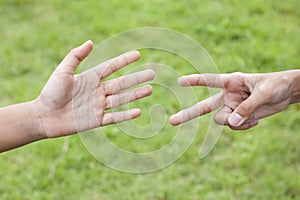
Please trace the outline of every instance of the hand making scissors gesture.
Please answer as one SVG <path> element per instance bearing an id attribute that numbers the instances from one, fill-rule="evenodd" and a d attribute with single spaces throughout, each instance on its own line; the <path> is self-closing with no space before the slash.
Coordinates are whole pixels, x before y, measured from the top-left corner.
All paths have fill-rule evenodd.
<path id="1" fill-rule="evenodd" d="M 222 125 L 227 125 L 233 129 L 238 130 L 243 130 L 248 129 L 258 124 L 259 119 L 275 114 L 283 110 L 293 103 L 299 102 L 300 86 L 299 87 L 300 75 L 299 69 L 286 71 L 262 74 L 246 74 L 242 73 L 222 74 L 197 74 L 181 77 L 178 82 L 183 86 L 204 86 L 214 88 L 222 88 L 223 90 L 219 93 L 198 103 L 191 107 L 183 110 L 170 117 L 170 124 L 177 125 L 186 122 L 199 116 L 204 115 L 220 108 L 214 117 L 215 122 Z"/>

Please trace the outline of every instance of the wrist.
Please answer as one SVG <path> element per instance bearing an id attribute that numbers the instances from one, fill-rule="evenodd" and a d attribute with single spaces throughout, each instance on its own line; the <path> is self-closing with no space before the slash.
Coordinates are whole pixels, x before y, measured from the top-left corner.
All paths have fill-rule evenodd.
<path id="1" fill-rule="evenodd" d="M 33 103 L 35 106 L 34 105 L 35 113 L 37 113 L 37 115 L 33 117 L 38 120 L 37 121 L 37 126 L 36 126 L 39 134 L 45 138 L 53 138 L 70 135 L 76 133 L 76 129 L 75 124 L 73 120 L 72 110 L 70 111 L 69 109 L 53 108 L 53 105 L 49 107 L 49 104 L 45 104 L 39 96 Z"/>
<path id="2" fill-rule="evenodd" d="M 34 101 L 29 101 L 31 102 L 27 102 L 13 105 L 0 108 L 0 152 L 15 148 L 29 143 L 40 140 L 46 138 L 40 122 L 38 110 Z"/>
<path id="3" fill-rule="evenodd" d="M 291 98 L 291 102 L 290 104 L 296 103 L 300 102 L 300 70 L 290 70 L 289 73 L 290 73 L 290 77 L 292 90 Z"/>
<path id="4" fill-rule="evenodd" d="M 31 130 L 29 131 L 28 132 L 33 139 L 37 140 L 46 139 L 47 137 L 44 128 L 40 111 L 40 107 L 37 101 L 35 100 L 25 103 L 28 105 L 28 116 L 31 122 Z"/>

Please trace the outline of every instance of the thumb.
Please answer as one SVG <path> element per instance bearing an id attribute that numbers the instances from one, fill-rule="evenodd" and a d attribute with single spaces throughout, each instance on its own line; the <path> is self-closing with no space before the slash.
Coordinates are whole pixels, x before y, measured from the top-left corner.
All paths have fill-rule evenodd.
<path id="1" fill-rule="evenodd" d="M 80 46 L 77 47 L 72 49 L 66 56 L 63 60 L 59 65 L 57 70 L 60 71 L 68 73 L 73 75 L 76 69 L 79 65 L 81 61 L 82 61 L 89 55 L 93 48 L 93 44 L 91 40 L 88 40 Z"/>
<path id="2" fill-rule="evenodd" d="M 261 94 L 256 93 L 252 93 L 248 98 L 239 105 L 229 117 L 228 119 L 229 125 L 233 126 L 231 127 L 236 127 L 240 126 L 246 122 L 249 118 L 255 111 L 258 107 L 264 103 L 262 99 Z"/>

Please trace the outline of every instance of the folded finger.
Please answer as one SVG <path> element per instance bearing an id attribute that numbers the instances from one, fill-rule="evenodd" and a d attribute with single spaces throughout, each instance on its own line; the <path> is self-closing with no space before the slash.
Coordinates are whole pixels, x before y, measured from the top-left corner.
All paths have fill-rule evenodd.
<path id="1" fill-rule="evenodd" d="M 255 126 L 258 124 L 258 119 L 256 118 L 255 117 L 253 113 L 250 118 L 243 124 L 240 126 L 236 127 L 230 126 L 229 122 L 228 121 L 229 116 L 231 115 L 233 111 L 234 110 L 227 106 L 224 106 L 215 114 L 214 119 L 215 123 L 219 124 L 220 125 L 224 125 L 228 126 L 233 130 L 246 130 Z"/>
<path id="2" fill-rule="evenodd" d="M 138 84 L 153 80 L 155 75 L 153 71 L 149 69 L 143 71 L 137 72 L 127 75 L 115 79 L 109 80 L 107 81 L 102 83 L 102 87 L 104 87 L 104 92 L 105 90 L 106 95 L 118 93 L 119 92 L 126 89 Z"/>
<path id="3" fill-rule="evenodd" d="M 233 130 L 247 130 L 256 126 L 257 124 L 258 126 L 258 121 L 259 120 L 255 119 L 254 120 L 247 122 L 240 126 L 236 127 L 228 126 Z"/>
<path id="4" fill-rule="evenodd" d="M 228 120 L 229 117 L 233 111 L 230 107 L 226 106 L 224 106 L 215 114 L 214 119 L 215 123 L 219 124 L 220 125 L 229 125 Z"/>
<path id="5" fill-rule="evenodd" d="M 123 105 L 136 100 L 143 98 L 152 94 L 152 88 L 150 85 L 146 85 L 146 86 L 123 92 L 118 94 L 107 96 L 106 101 L 106 109 L 110 109 L 115 108 L 119 106 Z"/>

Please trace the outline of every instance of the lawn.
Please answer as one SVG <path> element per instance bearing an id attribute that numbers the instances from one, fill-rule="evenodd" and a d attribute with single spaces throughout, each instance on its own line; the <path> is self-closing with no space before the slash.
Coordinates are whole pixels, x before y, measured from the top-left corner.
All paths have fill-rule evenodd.
<path id="1" fill-rule="evenodd" d="M 1 26 L 0 37 L 0 85 L 1 91 L 0 106 L 31 100 L 37 96 L 53 70 L 70 49 L 89 39 L 98 44 L 110 37 L 123 31 L 143 27 L 161 27 L 178 31 L 191 37 L 205 48 L 214 61 L 220 73 L 226 73 L 238 71 L 251 73 L 276 71 L 299 68 L 300 42 L 300 13 L 298 0 L 247 0 L 243 1 L 233 0 L 147 1 L 132 0 L 122 1 L 75 1 L 1 0 L 0 5 L 0 22 Z M 4 153 L 0 154 L 0 199 L 148 199 L 152 200 L 207 199 L 300 199 L 300 105 L 293 105 L 283 112 L 262 120 L 258 126 L 248 131 L 232 131 L 225 127 L 214 149 L 203 159 L 199 159 L 199 149 L 204 139 L 210 115 L 199 118 L 199 130 L 190 148 L 173 164 L 160 170 L 144 174 L 134 174 L 117 171 L 103 165 L 87 151 L 78 135 L 41 141 Z M 127 150 L 135 152 L 145 152 L 157 149 L 169 143 L 174 135 L 173 129 L 166 124 L 167 128 L 156 136 L 148 140 L 135 140 L 119 132 L 115 124 L 102 129 L 106 135 L 118 145 Z M 134 122 L 142 124 L 149 122 L 148 107 L 158 104 L 166 107 L 166 114 L 169 115 L 179 110 L 179 106 L 171 94 L 155 84 L 153 96 L 133 104 L 141 107 L 145 112 L 143 116 Z M 174 67 L 180 74 L 196 73 L 187 62 L 165 52 L 154 53 L 150 50 L 141 50 L 142 58 L 132 67 L 151 62 L 160 63 Z M 206 89 L 196 88 L 198 102 L 208 95 Z M 186 100 L 187 104 L 197 103 Z"/>

